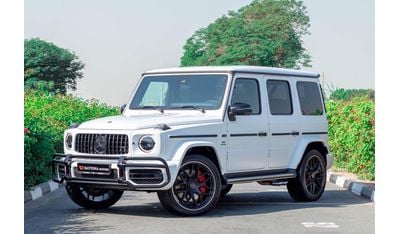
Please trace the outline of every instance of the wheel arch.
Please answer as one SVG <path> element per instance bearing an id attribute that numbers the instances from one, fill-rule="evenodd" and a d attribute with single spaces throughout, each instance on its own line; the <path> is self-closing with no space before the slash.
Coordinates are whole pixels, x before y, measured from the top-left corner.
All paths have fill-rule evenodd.
<path id="1" fill-rule="evenodd" d="M 221 176 L 221 179 L 224 184 L 226 182 L 222 172 L 224 171 L 224 166 L 221 161 L 221 159 L 219 155 L 219 153 L 215 146 L 212 142 L 200 141 L 196 141 L 194 142 L 186 142 L 182 144 L 176 152 L 173 158 L 174 161 L 179 161 L 178 165 L 181 166 L 182 162 L 187 155 L 194 154 L 199 154 L 204 156 L 211 160 L 216 166 Z M 175 172 L 173 176 L 175 178 L 172 180 L 175 180 L 176 174 Z"/>
<path id="2" fill-rule="evenodd" d="M 294 157 L 293 157 L 291 162 L 290 163 L 289 168 L 293 169 L 297 169 L 298 165 L 302 162 L 301 161 L 308 151 L 315 149 L 319 151 L 323 156 L 326 165 L 327 161 L 327 155 L 329 152 L 328 148 L 324 140 L 317 138 L 312 138 L 310 139 L 301 141 L 298 145 L 295 150 Z"/>

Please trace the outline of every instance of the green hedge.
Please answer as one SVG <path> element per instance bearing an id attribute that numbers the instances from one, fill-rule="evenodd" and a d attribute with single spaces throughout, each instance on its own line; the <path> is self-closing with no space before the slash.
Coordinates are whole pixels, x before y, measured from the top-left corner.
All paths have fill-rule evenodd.
<path id="1" fill-rule="evenodd" d="M 51 178 L 51 161 L 53 152 L 63 152 L 63 132 L 72 123 L 80 123 L 88 120 L 106 116 L 116 115 L 120 113 L 117 108 L 110 107 L 104 104 L 100 104 L 97 100 L 86 100 L 74 97 L 70 95 L 55 95 L 47 93 L 34 91 L 26 91 L 24 98 L 24 125 L 25 129 L 24 142 L 24 179 L 25 189 L 33 185 L 38 184 Z"/>
<path id="2" fill-rule="evenodd" d="M 354 173 L 364 179 L 375 180 L 375 106 L 374 101 L 366 97 L 360 97 L 358 98 L 354 98 L 348 101 L 329 101 L 326 103 L 327 107 L 327 112 L 329 123 L 329 142 L 330 148 L 334 155 L 334 167 L 344 169 L 347 171 Z"/>

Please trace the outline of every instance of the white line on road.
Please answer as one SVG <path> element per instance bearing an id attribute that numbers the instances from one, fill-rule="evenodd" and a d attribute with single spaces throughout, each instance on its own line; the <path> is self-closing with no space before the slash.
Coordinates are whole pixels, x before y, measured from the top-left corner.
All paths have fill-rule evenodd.
<path id="1" fill-rule="evenodd" d="M 340 226 L 338 225 L 333 222 L 304 222 L 302 223 L 301 223 L 304 227 L 309 228 L 314 228 L 312 227 L 319 228 L 337 228 Z"/>

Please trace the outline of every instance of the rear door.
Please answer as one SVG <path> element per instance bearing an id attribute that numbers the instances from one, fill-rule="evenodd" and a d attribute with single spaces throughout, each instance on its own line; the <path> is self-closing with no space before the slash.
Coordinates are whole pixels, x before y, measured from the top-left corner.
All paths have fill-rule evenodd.
<path id="1" fill-rule="evenodd" d="M 292 156 L 296 145 L 299 139 L 299 133 L 298 113 L 298 108 L 294 108 L 294 103 L 293 88 L 295 85 L 290 79 L 276 79 L 266 76 L 267 80 L 264 84 L 267 88 L 267 96 L 269 121 L 270 139 L 269 168 L 274 169 L 284 169 L 288 168 Z"/>

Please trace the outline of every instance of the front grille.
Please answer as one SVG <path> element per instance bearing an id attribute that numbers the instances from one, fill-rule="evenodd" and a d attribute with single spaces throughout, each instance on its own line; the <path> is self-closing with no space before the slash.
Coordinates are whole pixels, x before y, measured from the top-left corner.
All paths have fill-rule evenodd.
<path id="1" fill-rule="evenodd" d="M 160 169 L 132 169 L 130 170 L 129 171 L 129 179 L 133 181 L 134 183 L 139 184 L 160 184 L 163 180 L 163 175 Z"/>
<path id="2" fill-rule="evenodd" d="M 114 155 L 123 154 L 127 154 L 129 150 L 128 136 L 124 134 L 77 134 L 75 142 L 75 151 L 82 153 L 91 154 L 105 154 Z M 102 141 L 101 141 L 97 138 L 102 138 Z M 100 147 L 98 146 L 100 142 Z"/>

